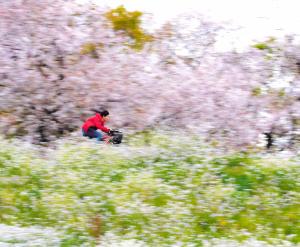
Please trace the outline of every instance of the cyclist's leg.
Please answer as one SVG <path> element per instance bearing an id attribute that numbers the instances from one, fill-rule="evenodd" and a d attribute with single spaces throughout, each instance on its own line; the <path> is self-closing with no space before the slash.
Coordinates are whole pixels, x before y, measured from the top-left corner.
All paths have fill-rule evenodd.
<path id="1" fill-rule="evenodd" d="M 99 141 L 103 140 L 102 139 L 102 134 L 94 129 L 90 128 L 89 128 L 87 132 L 84 132 L 85 136 L 89 137 L 90 138 L 95 138 Z"/>
<path id="2" fill-rule="evenodd" d="M 94 132 L 95 137 L 97 140 L 98 141 L 102 141 L 103 140 L 103 136 L 101 132 L 97 131 Z"/>

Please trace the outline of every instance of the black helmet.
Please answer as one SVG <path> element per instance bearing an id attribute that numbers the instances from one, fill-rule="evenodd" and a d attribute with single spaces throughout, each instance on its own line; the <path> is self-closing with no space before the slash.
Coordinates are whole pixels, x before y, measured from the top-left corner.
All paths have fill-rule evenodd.
<path id="1" fill-rule="evenodd" d="M 100 110 L 92 109 L 92 111 L 93 111 L 100 114 L 102 117 L 105 117 L 109 115 L 109 112 L 106 110 L 102 109 Z"/>

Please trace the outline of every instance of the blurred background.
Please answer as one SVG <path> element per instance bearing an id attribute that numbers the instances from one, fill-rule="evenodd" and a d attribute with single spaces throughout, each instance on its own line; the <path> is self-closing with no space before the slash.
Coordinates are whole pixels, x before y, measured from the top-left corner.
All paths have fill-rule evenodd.
<path id="1" fill-rule="evenodd" d="M 268 148 L 278 142 L 282 148 L 295 148 L 299 140 L 299 101 L 300 96 L 299 81 L 300 72 L 299 33 L 295 23 L 299 18 L 294 11 L 280 19 L 279 10 L 284 16 L 281 6 L 291 11 L 293 5 L 278 1 L 268 1 L 269 5 L 256 3 L 241 4 L 236 1 L 220 4 L 217 0 L 209 3 L 196 1 L 165 3 L 166 12 L 158 4 L 145 1 L 126 1 L 121 5 L 122 1 L 38 1 L 2 1 L 1 7 L 1 132 L 8 137 L 17 137 L 35 143 L 50 142 L 79 129 L 82 123 L 91 113 L 92 108 L 107 108 L 111 113 L 111 125 L 117 128 L 129 128 L 134 131 L 165 127 L 193 129 L 210 141 L 220 141 L 231 146 L 247 147 L 255 145 L 262 137 L 269 141 Z M 139 10 L 127 10 L 126 4 L 132 9 L 136 6 L 154 13 L 144 13 Z"/>
<path id="2" fill-rule="evenodd" d="M 300 238 L 300 210 L 299 152 L 300 140 L 300 51 L 298 2 L 290 0 L 243 1 L 191 0 L 186 1 L 106 0 L 2 0 L 0 4 L 0 194 L 0 246 L 269 246 L 298 246 Z M 86 119 L 94 114 L 92 109 L 106 109 L 111 113 L 107 127 L 123 130 L 125 141 L 119 146 L 109 146 L 81 137 L 81 126 Z"/>

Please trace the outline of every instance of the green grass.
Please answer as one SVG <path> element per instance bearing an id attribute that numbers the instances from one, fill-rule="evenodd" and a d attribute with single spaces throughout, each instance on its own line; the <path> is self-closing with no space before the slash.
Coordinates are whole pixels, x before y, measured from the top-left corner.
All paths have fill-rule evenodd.
<path id="1" fill-rule="evenodd" d="M 42 158 L 31 148 L 26 148 L 20 143 L 0 140 L 0 224 L 29 226 L 36 225 L 53 228 L 65 233 L 60 246 L 79 246 L 85 243 L 93 246 L 106 234 L 111 233 L 122 238 L 142 240 L 150 246 L 170 246 L 176 242 L 189 243 L 200 247 L 202 239 L 224 238 L 242 241 L 251 237 L 276 245 L 283 239 L 299 245 L 300 240 L 300 159 L 269 158 L 253 154 L 237 153 L 225 155 L 215 155 L 198 141 L 192 138 L 190 142 L 180 142 L 162 134 L 152 137 L 148 132 L 146 144 L 142 135 L 131 137 L 123 147 L 111 147 L 89 143 L 75 144 L 75 140 L 63 143 L 54 151 L 48 151 L 46 158 Z"/>

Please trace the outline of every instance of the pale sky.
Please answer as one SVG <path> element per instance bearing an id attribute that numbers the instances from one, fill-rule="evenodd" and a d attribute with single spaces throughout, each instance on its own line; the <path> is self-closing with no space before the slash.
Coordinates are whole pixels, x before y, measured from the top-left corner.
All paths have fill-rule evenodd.
<path id="1" fill-rule="evenodd" d="M 94 2 L 103 6 L 116 7 L 123 4 L 129 10 L 138 10 L 153 14 L 154 27 L 158 27 L 165 22 L 175 17 L 179 14 L 191 12 L 198 12 L 211 20 L 218 22 L 230 22 L 231 26 L 239 28 L 238 30 L 226 33 L 220 42 L 220 47 L 228 48 L 233 46 L 238 49 L 242 49 L 245 46 L 249 45 L 255 41 L 263 41 L 265 37 L 272 36 L 282 37 L 285 34 L 296 34 L 300 35 L 300 0 L 211 0 L 91 0 Z M 90 0 L 88 0 L 76 0 L 82 2 Z"/>

